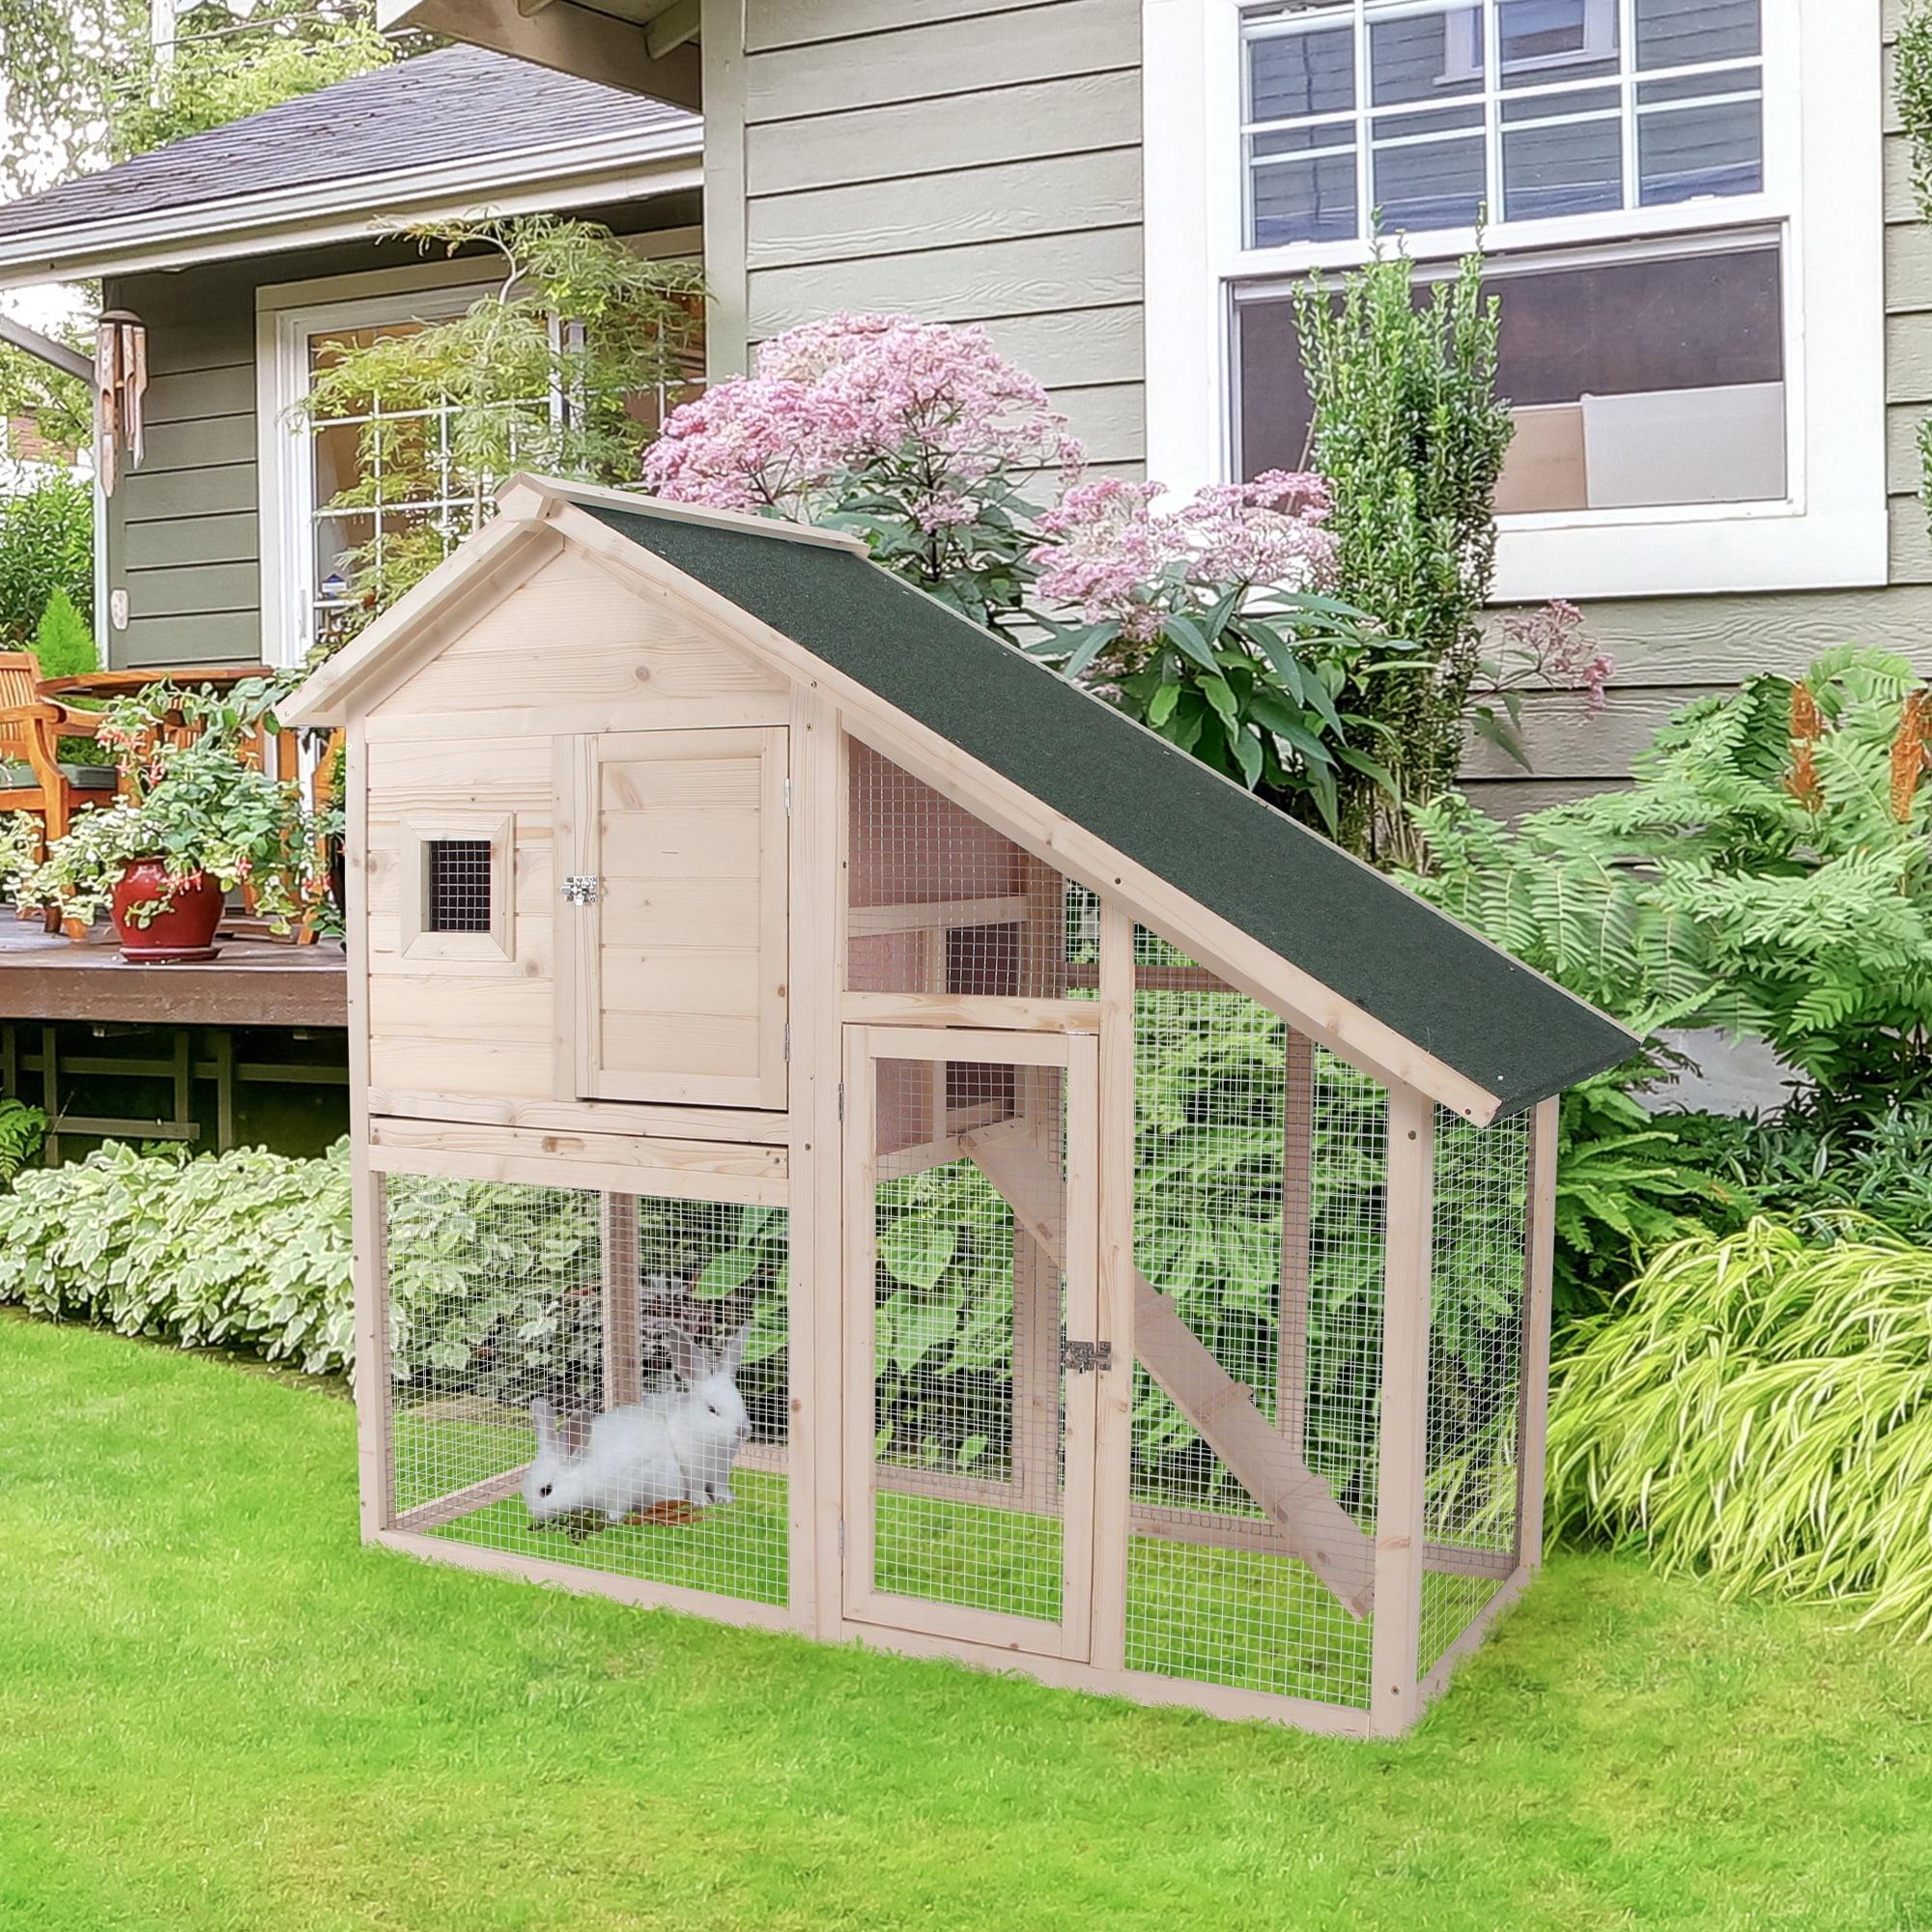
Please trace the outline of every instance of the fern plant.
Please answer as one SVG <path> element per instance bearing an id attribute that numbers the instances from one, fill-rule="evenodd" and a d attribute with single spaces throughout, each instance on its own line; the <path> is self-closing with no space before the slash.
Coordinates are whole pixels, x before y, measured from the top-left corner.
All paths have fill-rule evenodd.
<path id="1" fill-rule="evenodd" d="M 9 1183 L 38 1152 L 47 1130 L 47 1117 L 42 1110 L 13 1098 L 0 1098 L 0 1184 Z"/>
<path id="2" fill-rule="evenodd" d="M 1903 658 L 1848 646 L 1818 658 L 1802 682 L 1760 676 L 1735 696 L 1691 703 L 1659 733 L 1629 789 L 1529 814 L 1513 833 L 1454 796 L 1416 809 L 1433 858 L 1430 872 L 1411 881 L 1424 895 L 1552 978 L 1644 1032 L 1667 1025 L 1718 1027 L 1761 1037 L 1817 1085 L 1826 1103 L 1863 1113 L 1932 1088 L 1932 790 L 1922 782 L 1932 703 Z"/>

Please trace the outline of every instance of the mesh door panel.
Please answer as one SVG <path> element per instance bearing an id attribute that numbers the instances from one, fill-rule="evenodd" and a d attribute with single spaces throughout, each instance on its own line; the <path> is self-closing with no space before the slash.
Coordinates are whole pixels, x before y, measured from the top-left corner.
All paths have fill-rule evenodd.
<path id="1" fill-rule="evenodd" d="M 1435 1122 L 1425 1507 L 1425 1568 L 1418 1668 L 1427 1673 L 1513 1571 L 1518 1555 L 1520 1427 L 1525 1301 L 1528 1122 L 1526 1116 L 1482 1129 L 1438 1107 Z"/>
<path id="2" fill-rule="evenodd" d="M 786 1222 L 782 1210 L 392 1174 L 384 1179 L 393 1518 L 398 1527 L 558 1563 L 781 1605 L 787 1587 Z M 700 1421 L 673 1370 L 676 1359 L 702 1372 L 743 1329 L 743 1362 L 734 1375 L 750 1435 L 736 1445 L 730 1403 Z M 588 1495 L 584 1510 L 538 1525 L 525 1497 L 525 1472 L 539 1453 L 537 1405 L 547 1405 L 562 1493 Z M 731 1501 L 701 1499 L 727 1481 Z"/>
<path id="3" fill-rule="evenodd" d="M 872 1436 L 873 1589 L 891 1595 L 1054 1622 L 1063 1615 L 1064 1519 L 1063 1383 L 1060 1363 L 1066 1292 L 1051 1231 L 1065 1228 L 1064 1072 L 1054 1067 L 882 1059 L 873 1063 L 875 1255 Z"/>
<path id="4" fill-rule="evenodd" d="M 1136 936 L 1135 1259 L 1142 1273 L 1271 1426 L 1294 1444 L 1367 1544 L 1375 1529 L 1383 1274 L 1386 1105 L 1382 1090 L 1144 931 Z M 1234 1469 L 1213 1451 L 1142 1361 L 1136 1363 L 1125 1662 L 1134 1669 L 1361 1707 L 1368 1703 L 1370 1629 L 1299 1559 Z"/>
<path id="5" fill-rule="evenodd" d="M 489 933 L 492 923 L 492 845 L 488 839 L 437 838 L 428 842 L 428 930 L 448 933 Z"/>

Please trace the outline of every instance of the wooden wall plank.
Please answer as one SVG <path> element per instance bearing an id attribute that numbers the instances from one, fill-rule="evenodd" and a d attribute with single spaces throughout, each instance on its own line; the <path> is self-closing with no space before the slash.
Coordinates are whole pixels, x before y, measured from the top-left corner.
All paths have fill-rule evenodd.
<path id="1" fill-rule="evenodd" d="M 1141 123 L 1141 78 L 1137 66 L 828 115 L 804 100 L 793 111 L 802 117 L 747 128 L 745 138 L 746 187 L 752 198 L 867 182 L 887 183 L 939 173 L 1139 143 Z"/>
<path id="2" fill-rule="evenodd" d="M 1064 234 L 1139 223 L 1141 215 L 1141 155 L 1134 145 L 929 175 L 914 194 L 899 181 L 874 182 L 766 197 L 750 203 L 748 259 L 752 269 L 861 259 L 1034 235 Z"/>
<path id="3" fill-rule="evenodd" d="M 1143 288 L 1140 229 L 1122 226 L 1080 236 L 1033 238 L 937 251 L 917 251 L 871 261 L 760 271 L 752 278 L 750 327 L 755 340 L 841 309 L 896 311 L 950 322 L 1109 306 L 1140 299 Z"/>
<path id="4" fill-rule="evenodd" d="M 746 120 L 754 125 L 802 112 L 826 113 L 1131 66 L 1139 59 L 1139 0 L 1052 0 L 1024 13 L 1010 30 L 990 30 L 974 16 L 935 21 L 865 40 L 797 46 L 750 56 L 746 63 Z"/>
<path id="5" fill-rule="evenodd" d="M 190 568 L 207 563 L 255 563 L 258 554 L 258 519 L 248 511 L 207 516 L 171 518 L 130 523 L 124 528 L 120 550 L 121 562 L 128 571 L 142 571 L 180 565 Z"/>

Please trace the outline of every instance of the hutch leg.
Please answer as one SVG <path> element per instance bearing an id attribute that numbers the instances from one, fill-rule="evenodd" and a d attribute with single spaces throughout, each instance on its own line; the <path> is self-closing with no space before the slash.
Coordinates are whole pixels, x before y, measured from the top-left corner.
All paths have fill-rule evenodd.
<path id="1" fill-rule="evenodd" d="M 1533 1112 L 1529 1134 L 1525 1292 L 1519 1434 L 1519 1501 L 1515 1556 L 1520 1570 L 1534 1571 L 1542 1565 L 1545 1479 L 1545 1439 L 1548 1414 L 1553 1260 L 1553 1228 L 1559 1099 L 1551 1098 L 1539 1103 Z"/>
<path id="2" fill-rule="evenodd" d="M 1434 1105 L 1412 1089 L 1393 1088 L 1389 1094 L 1381 1412 L 1371 1667 L 1370 1732 L 1388 1739 L 1404 1735 L 1420 1714 L 1418 1660 L 1423 1575 L 1434 1158 Z"/>
<path id="3" fill-rule="evenodd" d="M 354 1245 L 353 1282 L 355 1334 L 355 1383 L 360 1526 L 365 1543 L 392 1526 L 393 1471 L 391 1380 L 387 1329 L 387 1264 L 383 1176 L 370 1169 L 365 1149 L 358 1143 L 352 1160 L 352 1200 Z"/>

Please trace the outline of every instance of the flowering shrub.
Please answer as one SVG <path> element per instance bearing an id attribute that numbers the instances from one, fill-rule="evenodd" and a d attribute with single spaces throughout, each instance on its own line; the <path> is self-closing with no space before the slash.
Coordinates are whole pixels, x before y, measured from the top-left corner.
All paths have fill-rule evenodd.
<path id="1" fill-rule="evenodd" d="M 1327 592 L 1334 580 L 1337 549 L 1325 524 L 1331 507 L 1326 483 L 1319 475 L 1274 471 L 1246 484 L 1208 487 L 1177 511 L 1157 508 L 1163 486 L 1108 480 L 1075 487 L 1038 523 L 1043 540 L 1031 551 L 1040 599 L 1071 610 L 1077 622 L 1050 625 L 1052 639 L 1038 649 L 1061 660 L 1065 675 L 1090 677 L 1142 723 L 1286 810 L 1311 806 L 1332 831 L 1336 822 L 1338 766 L 1381 780 L 1381 765 L 1363 749 L 1373 730 L 1357 710 L 1343 708 L 1381 653 L 1403 648 Z"/>
<path id="2" fill-rule="evenodd" d="M 907 317 L 842 314 L 788 331 L 761 347 L 754 375 L 720 384 L 671 413 L 641 465 L 645 484 L 662 497 L 741 510 L 766 511 L 846 528 L 865 536 L 876 558 L 980 622 L 998 628 L 1017 611 L 1025 592 L 1033 513 L 1020 493 L 1028 473 L 1055 469 L 1067 481 L 1077 474 L 1084 454 L 1041 386 L 996 354 L 983 329 L 922 323 Z"/>
<path id="3" fill-rule="evenodd" d="M 1492 654 L 1480 661 L 1471 689 L 1470 721 L 1478 734 L 1495 745 L 1526 771 L 1532 767 L 1520 740 L 1522 718 L 1520 695 L 1525 688 L 1583 692 L 1592 714 L 1605 709 L 1606 688 L 1615 672 L 1615 659 L 1598 648 L 1585 630 L 1583 614 L 1577 606 L 1560 598 L 1531 611 L 1505 614 L 1496 620 L 1492 633 Z"/>

